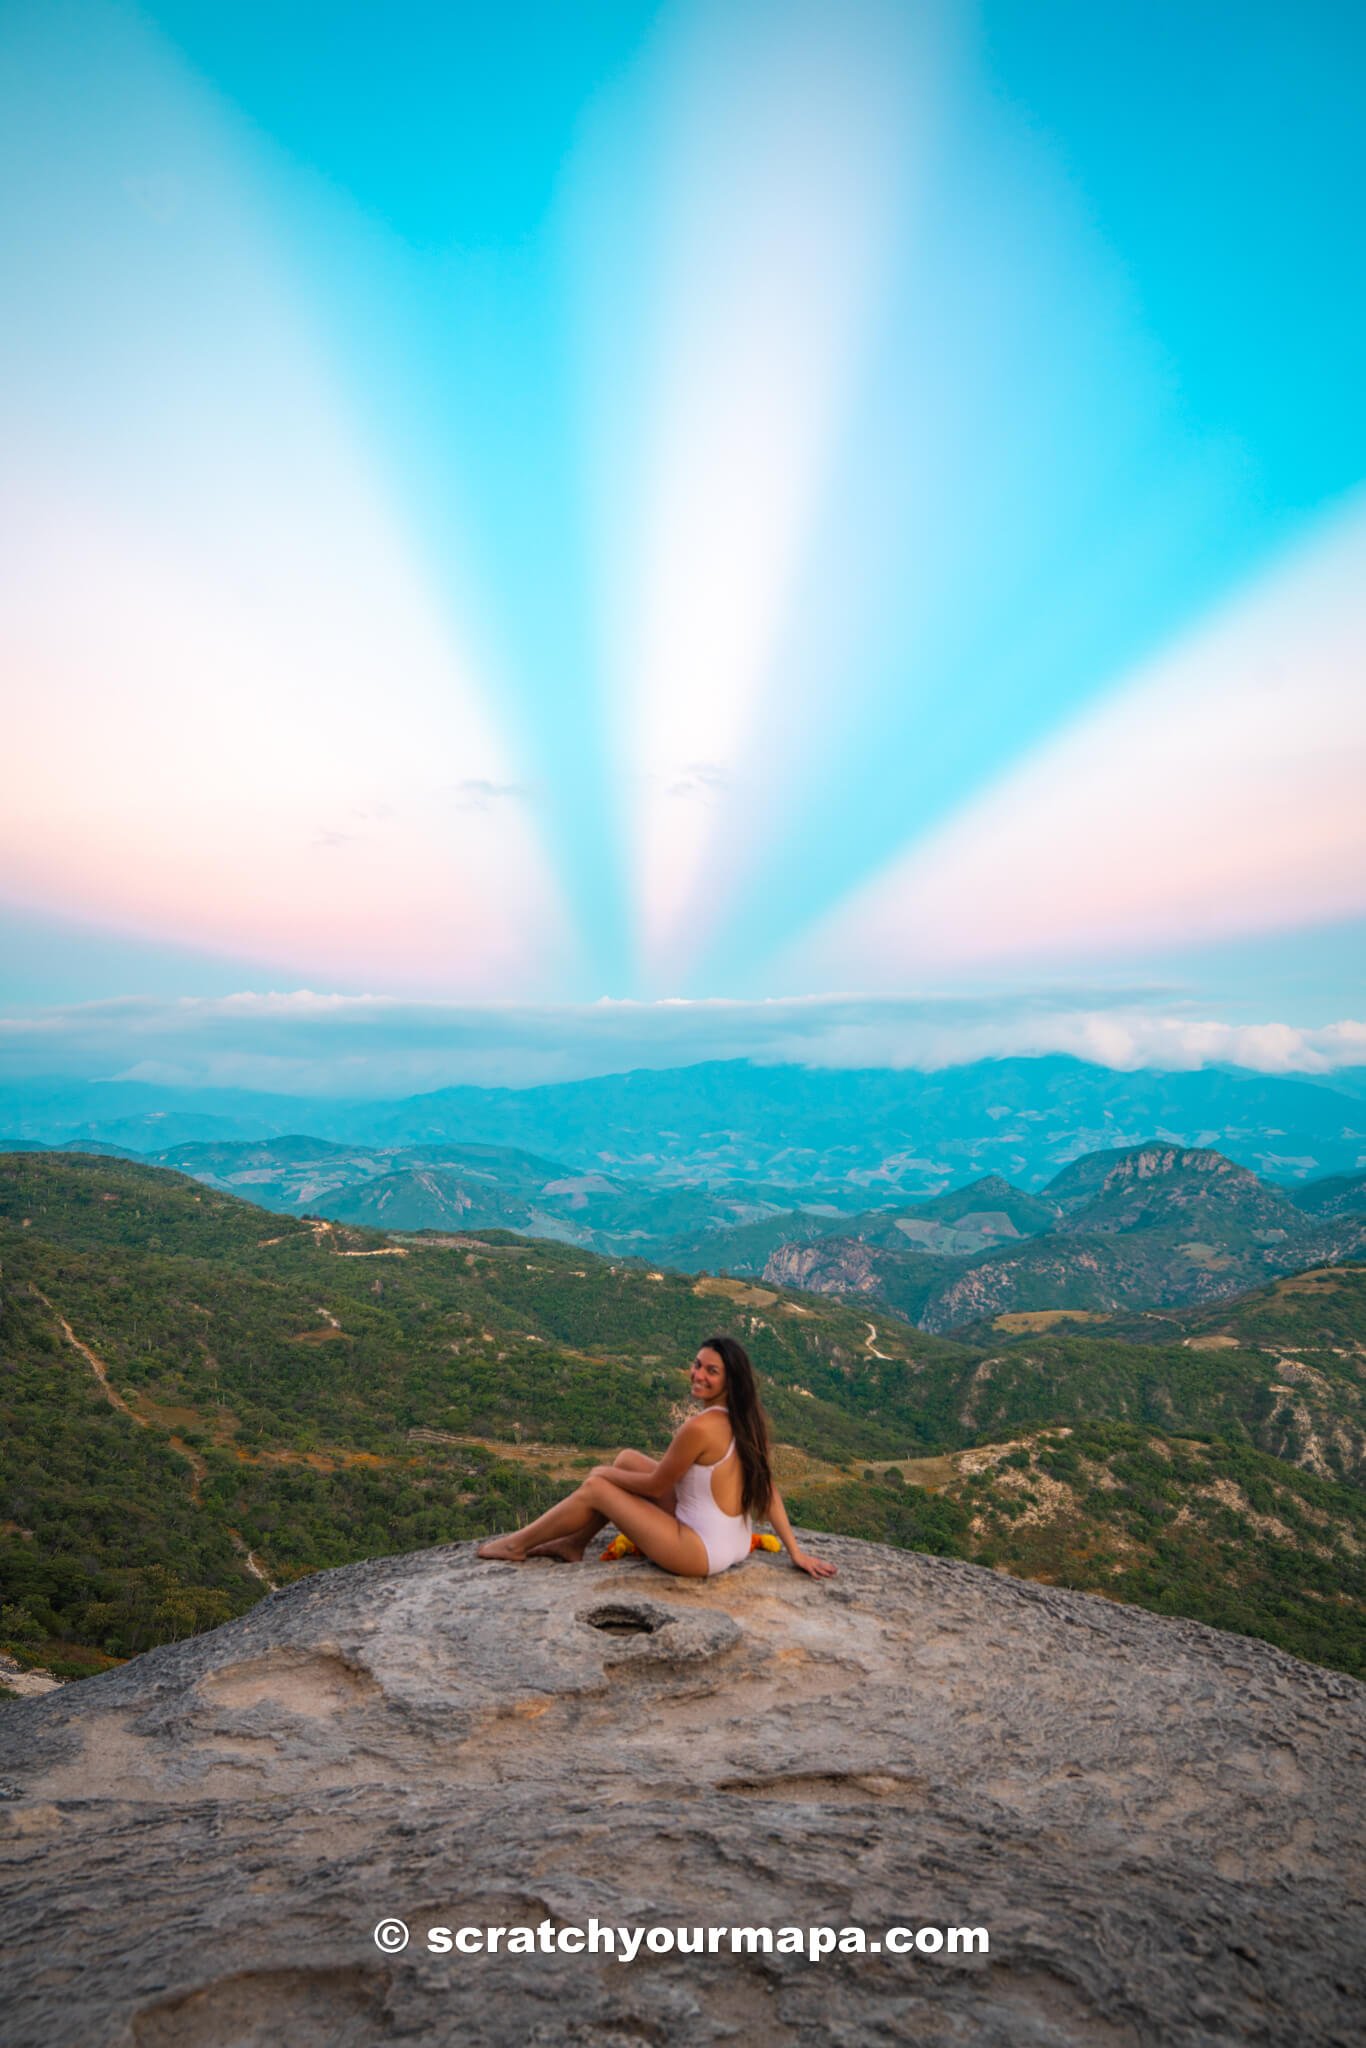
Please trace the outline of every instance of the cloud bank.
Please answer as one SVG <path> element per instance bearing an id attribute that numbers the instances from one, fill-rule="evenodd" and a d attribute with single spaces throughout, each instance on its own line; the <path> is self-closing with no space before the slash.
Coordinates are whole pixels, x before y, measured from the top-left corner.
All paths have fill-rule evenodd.
<path id="1" fill-rule="evenodd" d="M 1160 991 L 1071 988 L 1005 996 L 882 997 L 822 995 L 770 1000 L 607 1001 L 577 1006 L 480 1005 L 295 991 L 175 999 L 132 998 L 44 1009 L 0 1019 L 0 1082 L 52 1077 L 140 1080 L 168 1085 L 232 1087 L 325 1097 L 397 1097 L 459 1083 L 519 1087 L 630 1070 L 730 1059 L 831 1068 L 904 1067 L 932 1070 L 989 1057 L 1064 1053 L 1116 1069 L 1188 1069 L 1223 1063 L 1262 1072 L 1325 1075 L 1366 1062 L 1366 1020 L 1346 1019 L 1316 1027 L 1203 1018 Z"/>

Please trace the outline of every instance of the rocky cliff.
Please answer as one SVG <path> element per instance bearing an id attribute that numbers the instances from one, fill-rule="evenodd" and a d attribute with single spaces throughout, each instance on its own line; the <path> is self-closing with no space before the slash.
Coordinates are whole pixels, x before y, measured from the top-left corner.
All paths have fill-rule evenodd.
<path id="1" fill-rule="evenodd" d="M 0 1825 L 7 2032 L 10 2048 L 350 2048 L 384 2040 L 463 2044 L 873 2044 L 1346 2044 L 1361 1986 L 1360 1770 L 1366 1750 L 1366 1688 L 1251 1641 L 954 1563 L 825 1538 L 841 1576 L 820 1585 L 765 1557 L 707 1584 L 672 1580 L 646 1565 L 496 1568 L 460 1545 L 371 1562 L 304 1580 L 227 1626 L 0 1714 Z M 584 1955 L 554 1951 L 553 1930 L 610 1926 L 984 1927 L 989 1955 Z M 554 1952 L 470 1957 L 428 1951 L 428 1928 L 547 1923 Z M 403 1954 L 381 1954 L 371 1930 L 392 1914 L 413 1930 Z"/>
<path id="2" fill-rule="evenodd" d="M 993 1180 L 898 1215 L 856 1217 L 830 1234 L 777 1245 L 762 1268 L 766 1282 L 849 1299 L 874 1298 L 931 1333 L 947 1334 L 1002 1314 L 1069 1309 L 1105 1314 L 1183 1306 L 1232 1297 L 1282 1275 L 1358 1256 L 1366 1245 L 1366 1215 L 1332 1202 L 1313 1214 L 1218 1152 L 1157 1143 L 1084 1155 L 1060 1171 L 1036 1200 Z"/>

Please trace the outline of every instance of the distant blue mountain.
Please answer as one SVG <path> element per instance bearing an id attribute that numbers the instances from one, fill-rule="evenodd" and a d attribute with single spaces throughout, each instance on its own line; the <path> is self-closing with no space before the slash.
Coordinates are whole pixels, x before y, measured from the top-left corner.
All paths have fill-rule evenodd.
<path id="1" fill-rule="evenodd" d="M 52 1081 L 0 1088 L 0 1132 L 49 1144 L 95 1141 L 158 1157 L 180 1146 L 269 1140 L 298 1135 L 384 1150 L 454 1144 L 517 1148 L 578 1172 L 595 1171 L 665 1186 L 760 1182 L 802 1201 L 871 1208 L 932 1196 L 994 1173 L 1035 1192 L 1074 1157 L 1158 1140 L 1218 1150 L 1261 1175 L 1289 1183 L 1366 1167 L 1366 1099 L 1318 1081 L 1215 1066 L 1191 1072 L 1119 1072 L 1061 1055 L 975 1062 L 930 1073 L 911 1070 L 838 1070 L 718 1061 L 519 1089 L 456 1087 L 395 1101 L 331 1101 L 226 1090 L 178 1090 L 145 1083 Z"/>

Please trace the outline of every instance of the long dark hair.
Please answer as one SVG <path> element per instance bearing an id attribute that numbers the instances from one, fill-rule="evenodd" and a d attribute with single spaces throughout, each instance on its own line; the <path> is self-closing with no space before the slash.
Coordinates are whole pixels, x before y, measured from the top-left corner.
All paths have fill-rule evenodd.
<path id="1" fill-rule="evenodd" d="M 763 1409 L 754 1368 L 744 1347 L 734 1337 L 719 1335 L 709 1337 L 701 1348 L 712 1350 L 722 1359 L 726 1374 L 726 1401 L 743 1478 L 741 1513 L 755 1518 L 763 1515 L 768 1509 L 773 1484 L 770 1462 L 767 1420 Z"/>

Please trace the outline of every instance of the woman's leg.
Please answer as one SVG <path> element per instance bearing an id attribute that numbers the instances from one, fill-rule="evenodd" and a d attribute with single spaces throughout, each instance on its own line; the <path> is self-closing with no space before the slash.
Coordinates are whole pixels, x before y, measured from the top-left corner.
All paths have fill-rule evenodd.
<path id="1" fill-rule="evenodd" d="M 524 1528 L 478 1546 L 477 1556 L 498 1561 L 521 1562 L 533 1553 L 581 1559 L 587 1545 L 609 1520 L 617 1521 L 616 1516 L 603 1510 L 587 1496 L 593 1481 L 588 1481 Z M 636 1451 L 622 1451 L 614 1463 L 633 1470 L 647 1469 L 657 1462 Z M 638 1496 L 613 1487 L 616 1497 L 653 1507 Z M 658 1509 L 674 1527 L 671 1494 L 665 1509 Z M 637 1540 L 630 1529 L 622 1532 Z"/>
<path id="2" fill-rule="evenodd" d="M 709 1562 L 704 1544 L 696 1531 L 679 1523 L 674 1514 L 654 1502 L 616 1486 L 608 1478 L 590 1478 L 583 1489 L 589 1503 L 657 1565 L 680 1576 L 705 1577 L 709 1572 Z"/>
<path id="3" fill-rule="evenodd" d="M 548 1541 L 574 1536 L 583 1530 L 585 1544 L 595 1529 L 602 1526 L 602 1519 L 587 1499 L 587 1481 L 571 1494 L 524 1527 L 507 1536 L 487 1541 L 478 1546 L 476 1555 L 482 1558 L 519 1563 L 525 1560 L 532 1548 Z"/>
<path id="4" fill-rule="evenodd" d="M 549 1557 L 565 1562 L 581 1563 L 588 1545 L 606 1524 L 607 1518 L 599 1512 L 588 1510 L 582 1528 L 570 1534 L 549 1538 L 533 1544 L 527 1555 Z M 623 1449 L 612 1462 L 617 1467 L 629 1470 L 647 1470 L 656 1462 L 643 1453 L 630 1449 Z M 660 1497 L 660 1505 L 671 1515 L 675 1498 L 671 1489 L 668 1494 Z"/>

